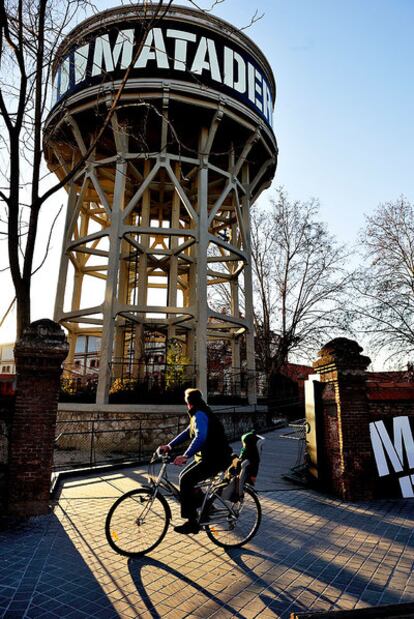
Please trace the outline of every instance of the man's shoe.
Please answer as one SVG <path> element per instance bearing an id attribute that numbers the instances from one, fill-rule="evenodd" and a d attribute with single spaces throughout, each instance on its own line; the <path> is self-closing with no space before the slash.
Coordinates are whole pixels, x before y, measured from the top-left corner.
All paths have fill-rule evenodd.
<path id="1" fill-rule="evenodd" d="M 200 528 L 197 522 L 188 521 L 181 525 L 179 525 L 174 527 L 174 531 L 181 534 L 195 534 L 199 533 L 200 529 Z"/>

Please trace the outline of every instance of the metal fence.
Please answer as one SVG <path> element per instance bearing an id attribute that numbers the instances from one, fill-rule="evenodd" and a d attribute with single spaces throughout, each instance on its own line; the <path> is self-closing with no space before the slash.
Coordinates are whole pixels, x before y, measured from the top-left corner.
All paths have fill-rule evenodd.
<path id="1" fill-rule="evenodd" d="M 236 398 L 242 400 L 247 400 L 249 388 L 255 382 L 257 397 L 263 399 L 267 397 L 268 387 L 267 377 L 264 373 L 252 372 L 245 370 L 233 369 L 226 371 L 210 371 L 207 377 L 207 384 L 209 400 L 222 397 Z"/>
<path id="2" fill-rule="evenodd" d="M 172 419 L 170 424 L 166 423 L 166 419 L 154 417 L 150 420 L 131 417 L 121 419 L 117 418 L 103 419 L 92 418 L 79 420 L 70 420 L 58 421 L 56 430 L 54 464 L 54 470 L 59 471 L 77 468 L 89 468 L 99 465 L 131 461 L 138 462 L 143 461 L 154 451 L 154 445 L 160 445 L 161 436 L 166 433 L 172 436 L 182 430 L 185 426 L 185 422 L 180 422 L 179 418 Z"/>
<path id="3" fill-rule="evenodd" d="M 183 398 L 183 390 L 195 386 L 196 378 L 196 365 L 178 364 L 136 362 L 125 359 L 119 359 L 111 363 L 111 374 L 112 378 L 110 392 L 110 402 L 119 403 L 135 402 L 140 403 L 181 403 Z"/>
<path id="4" fill-rule="evenodd" d="M 196 386 L 196 366 L 184 364 L 148 363 L 130 361 L 126 359 L 119 359 L 111 363 L 111 385 L 109 393 L 109 403 L 181 403 L 183 398 L 183 391 L 187 388 Z M 240 403 L 247 400 L 248 389 L 252 382 L 256 381 L 256 390 L 259 398 L 264 399 L 267 395 L 268 386 L 266 374 L 257 372 L 249 372 L 243 369 L 224 368 L 222 369 L 209 369 L 207 379 L 208 399 L 213 403 Z M 72 368 L 65 367 L 64 375 L 61 381 L 60 402 L 95 402 L 98 379 L 97 370 L 79 373 Z"/>
<path id="5" fill-rule="evenodd" d="M 55 472 L 80 468 L 89 468 L 100 465 L 132 462 L 137 463 L 146 461 L 159 444 L 170 442 L 172 437 L 180 433 L 188 424 L 187 414 L 179 416 L 164 417 L 149 415 L 141 420 L 135 417 L 96 418 L 61 420 L 57 422 L 55 445 L 54 468 Z M 242 433 L 247 431 L 241 427 L 243 416 L 234 406 L 219 410 L 224 416 L 224 423 L 229 441 L 239 440 Z M 273 419 L 268 419 L 267 424 L 270 430 L 273 424 Z M 249 416 L 249 428 L 251 423 L 251 416 Z"/>

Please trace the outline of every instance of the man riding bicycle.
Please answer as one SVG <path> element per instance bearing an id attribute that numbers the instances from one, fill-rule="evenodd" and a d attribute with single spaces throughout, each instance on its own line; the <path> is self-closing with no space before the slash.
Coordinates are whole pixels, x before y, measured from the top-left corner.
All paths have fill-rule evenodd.
<path id="1" fill-rule="evenodd" d="M 177 436 L 167 445 L 160 446 L 160 451 L 169 451 L 174 447 L 181 444 L 190 439 L 191 443 L 184 454 L 175 458 L 174 463 L 180 466 L 186 464 L 189 459 L 194 456 L 194 461 L 181 472 L 179 479 L 181 510 L 181 516 L 187 519 L 185 523 L 174 528 L 176 532 L 184 534 L 199 533 L 199 526 L 197 520 L 197 508 L 201 505 L 203 496 L 201 491 L 197 491 L 195 487 L 199 482 L 216 475 L 230 465 L 232 451 L 227 441 L 222 424 L 203 399 L 199 389 L 186 389 L 185 396 L 190 422 L 187 428 Z"/>

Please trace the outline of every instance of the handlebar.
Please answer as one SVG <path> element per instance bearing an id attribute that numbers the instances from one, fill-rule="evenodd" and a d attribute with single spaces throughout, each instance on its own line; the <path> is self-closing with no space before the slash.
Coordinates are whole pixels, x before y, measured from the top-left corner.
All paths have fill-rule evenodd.
<path id="1" fill-rule="evenodd" d="M 184 457 L 184 461 L 178 462 L 176 461 L 184 456 L 182 456 L 173 457 L 171 454 L 171 448 L 165 452 L 161 451 L 160 447 L 158 447 L 151 457 L 150 464 L 154 463 L 157 459 L 162 461 L 163 464 L 169 463 L 173 461 L 176 465 L 180 466 L 186 464 L 188 460 L 187 456 Z"/>
<path id="2" fill-rule="evenodd" d="M 163 463 L 167 463 L 171 462 L 171 459 L 170 452 L 163 453 L 161 452 L 159 446 L 154 453 L 153 453 L 150 461 L 152 465 L 156 460 L 161 459 Z"/>

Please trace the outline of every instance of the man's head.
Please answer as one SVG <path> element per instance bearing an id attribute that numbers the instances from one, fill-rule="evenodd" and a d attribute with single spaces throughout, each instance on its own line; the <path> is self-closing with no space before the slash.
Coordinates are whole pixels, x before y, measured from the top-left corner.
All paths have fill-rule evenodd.
<path id="1" fill-rule="evenodd" d="M 201 391 L 199 389 L 191 388 L 190 388 L 185 390 L 185 401 L 189 407 L 194 408 L 195 408 L 200 405 L 204 404 L 204 402 Z"/>

